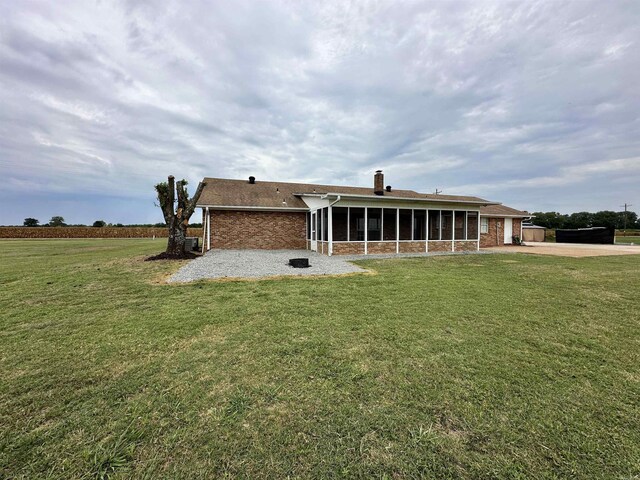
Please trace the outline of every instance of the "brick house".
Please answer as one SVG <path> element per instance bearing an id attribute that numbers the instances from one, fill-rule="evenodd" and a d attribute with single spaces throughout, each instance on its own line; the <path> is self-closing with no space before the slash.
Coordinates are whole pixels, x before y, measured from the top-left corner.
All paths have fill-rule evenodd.
<path id="1" fill-rule="evenodd" d="M 521 237 L 522 220 L 530 215 L 526 212 L 517 210 L 478 197 L 420 193 L 410 190 L 399 190 L 385 185 L 382 171 L 376 171 L 373 188 L 259 181 L 252 177 L 247 180 L 204 178 L 206 185 L 197 204 L 202 210 L 204 249 L 307 249 L 330 255 L 349 254 L 410 253 L 436 251 L 474 251 L 480 248 L 512 243 L 513 236 Z"/>

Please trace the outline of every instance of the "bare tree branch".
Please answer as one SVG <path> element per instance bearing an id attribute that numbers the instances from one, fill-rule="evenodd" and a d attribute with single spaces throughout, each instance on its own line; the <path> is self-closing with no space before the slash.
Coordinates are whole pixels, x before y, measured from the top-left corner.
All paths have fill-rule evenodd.
<path id="1" fill-rule="evenodd" d="M 183 215 L 188 220 L 194 212 L 195 208 L 203 189 L 207 184 L 203 182 L 200 182 L 193 197 L 188 204 Z"/>
<path id="2" fill-rule="evenodd" d="M 173 206 L 169 188 L 169 184 L 166 182 L 162 182 L 154 186 L 155 187 L 160 208 L 162 209 L 163 215 L 166 223 L 169 224 L 173 216 Z"/>

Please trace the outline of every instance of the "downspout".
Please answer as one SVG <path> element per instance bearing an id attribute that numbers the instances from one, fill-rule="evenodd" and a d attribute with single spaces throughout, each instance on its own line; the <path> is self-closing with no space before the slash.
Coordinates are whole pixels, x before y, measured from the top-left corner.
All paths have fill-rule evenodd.
<path id="1" fill-rule="evenodd" d="M 211 249 L 211 234 L 210 221 L 211 223 L 210 216 L 209 207 L 207 207 L 207 213 L 206 211 L 207 217 L 207 251 Z"/>
<path id="2" fill-rule="evenodd" d="M 203 222 L 202 227 L 203 232 L 202 241 L 202 252 L 200 253 L 204 254 L 205 252 L 205 242 L 207 227 L 207 218 L 205 215 L 205 208 L 202 209 L 203 217 Z M 208 212 L 208 207 L 206 207 L 206 211 Z"/>

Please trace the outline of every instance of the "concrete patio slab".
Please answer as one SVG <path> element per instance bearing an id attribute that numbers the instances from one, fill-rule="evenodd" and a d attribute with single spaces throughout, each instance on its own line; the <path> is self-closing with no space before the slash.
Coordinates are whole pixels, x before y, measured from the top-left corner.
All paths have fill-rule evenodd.
<path id="1" fill-rule="evenodd" d="M 546 255 L 572 257 L 576 258 L 585 257 L 603 256 L 626 255 L 636 255 L 640 254 L 640 245 L 610 245 L 580 244 L 536 242 L 527 242 L 526 245 L 518 246 L 511 246 L 493 247 L 484 249 L 488 251 L 511 253 L 521 253 Z"/>

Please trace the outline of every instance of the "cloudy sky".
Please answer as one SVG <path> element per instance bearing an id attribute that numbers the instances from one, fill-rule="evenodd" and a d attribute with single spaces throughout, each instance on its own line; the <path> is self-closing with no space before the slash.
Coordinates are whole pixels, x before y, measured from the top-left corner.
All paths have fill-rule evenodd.
<path id="1" fill-rule="evenodd" d="M 370 186 L 374 169 L 384 168 L 387 184 L 421 191 L 479 195 L 520 209 L 562 211 L 613 209 L 628 201 L 640 212 L 640 1 L 447 2 L 245 1 L 168 2 L 16 1 L 0 0 L 0 167 L 2 175 L 0 224 L 21 223 L 26 216 L 46 221 L 53 215 L 62 215 L 69 223 L 85 223 L 100 219 L 124 223 L 161 222 L 161 213 L 154 205 L 153 185 L 170 174 L 188 179 L 193 190 L 203 175 Z"/>

